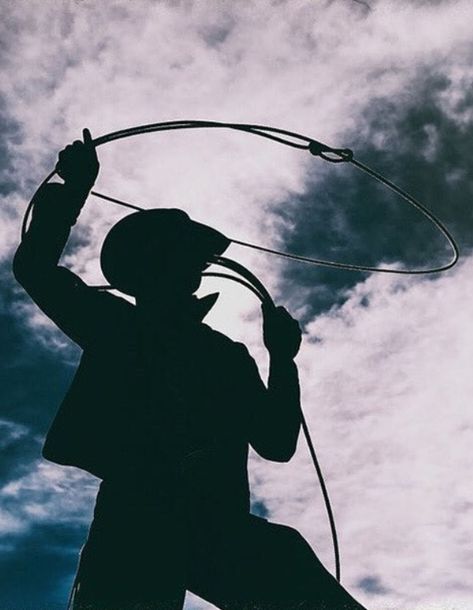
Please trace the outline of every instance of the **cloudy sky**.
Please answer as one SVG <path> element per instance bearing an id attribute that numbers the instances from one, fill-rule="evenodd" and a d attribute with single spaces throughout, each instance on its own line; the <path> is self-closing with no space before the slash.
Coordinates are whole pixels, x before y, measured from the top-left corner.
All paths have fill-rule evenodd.
<path id="1" fill-rule="evenodd" d="M 54 166 L 58 151 L 89 127 L 94 136 L 135 125 L 168 120 L 193 119 L 260 123 L 297 131 L 336 146 L 352 147 L 358 157 L 414 194 L 445 222 L 461 246 L 461 260 L 454 269 L 441 275 L 406 277 L 329 270 L 295 263 L 232 246 L 227 254 L 248 265 L 304 326 L 304 342 L 298 357 L 304 406 L 328 483 L 339 530 L 344 585 L 370 610 L 464 610 L 473 606 L 473 492 L 471 486 L 473 416 L 471 412 L 473 344 L 473 227 L 470 143 L 472 134 L 473 6 L 470 0 L 240 0 L 149 1 L 145 0 L 2 0 L 0 11 L 2 80 L 0 162 L 1 390 L 0 608 L 63 608 L 92 513 L 97 480 L 74 469 L 57 467 L 39 458 L 42 439 L 78 364 L 79 350 L 37 311 L 10 275 L 11 258 L 18 241 L 22 214 L 37 186 Z M 96 190 L 147 206 L 180 207 L 233 237 L 303 254 L 374 265 L 432 266 L 449 260 L 449 249 L 431 226 L 412 210 L 351 167 L 329 165 L 306 154 L 246 134 L 210 131 L 146 135 L 106 145 L 98 150 L 102 167 Z M 253 455 L 250 463 L 254 511 L 301 529 L 329 570 L 333 568 L 331 541 L 321 496 L 302 440 L 290 464 L 271 464 Z M 221 298 L 207 322 L 232 337 L 246 342 L 264 374 L 267 368 L 258 304 L 243 288 L 206 279 L 200 293 L 221 289 Z M 96 256 L 107 230 L 124 212 L 92 197 L 74 231 L 63 261 L 91 283 L 102 281 Z M 211 608 L 194 596 L 187 597 L 186 609 Z"/>

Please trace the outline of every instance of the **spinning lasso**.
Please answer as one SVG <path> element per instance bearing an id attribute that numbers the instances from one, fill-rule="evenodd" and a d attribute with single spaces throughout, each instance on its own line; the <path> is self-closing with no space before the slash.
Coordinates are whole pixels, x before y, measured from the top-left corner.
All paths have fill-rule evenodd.
<path id="1" fill-rule="evenodd" d="M 228 128 L 260 136 L 302 150 L 308 150 L 311 154 L 331 163 L 350 163 L 376 180 L 404 199 L 409 204 L 415 208 L 435 226 L 446 239 L 453 252 L 451 260 L 442 266 L 428 269 L 411 270 L 382 268 L 317 259 L 279 251 L 233 238 L 229 240 L 236 244 L 297 261 L 322 266 L 357 271 L 391 273 L 408 275 L 437 273 L 452 268 L 458 260 L 459 252 L 456 242 L 447 229 L 432 213 L 413 197 L 378 173 L 355 159 L 352 150 L 333 148 L 306 136 L 281 129 L 258 125 L 188 120 L 190 121 L 173 121 L 144 125 L 113 132 L 97 138 L 92 142 L 96 147 L 111 141 L 142 134 L 170 130 L 200 128 Z M 204 271 L 203 275 L 220 277 L 236 281 L 249 289 L 267 306 L 274 306 L 271 297 L 260 281 L 244 267 L 232 260 L 217 256 L 212 262 L 230 269 L 245 279 L 228 274 Z M 336 578 L 340 582 L 340 555 L 335 523 L 328 494 L 307 425 L 301 409 L 301 423 L 311 456 L 321 487 L 331 528 L 335 558 Z M 144 208 L 91 190 L 93 196 L 136 210 L 144 210 Z M 26 233 L 34 199 L 34 196 L 26 210 L 22 225 L 22 236 Z M 41 184 L 38 190 L 54 176 L 57 171 L 52 171 Z M 96 288 L 109 289 L 110 285 Z"/>
<path id="2" fill-rule="evenodd" d="M 149 124 L 130 128 L 106 134 L 93 140 L 93 144 L 97 147 L 108 142 L 140 134 L 181 129 L 204 128 L 227 128 L 254 134 L 298 149 L 307 150 L 313 155 L 332 163 L 349 163 L 356 167 L 384 185 L 402 198 L 415 208 L 434 225 L 447 240 L 452 250 L 453 255 L 450 261 L 442 266 L 427 269 L 413 270 L 384 268 L 317 259 L 279 251 L 233 238 L 230 239 L 233 243 L 298 261 L 322 266 L 350 270 L 402 274 L 429 274 L 444 271 L 453 267 L 458 260 L 459 254 L 456 242 L 445 226 L 424 206 L 412 196 L 377 172 L 355 159 L 353 152 L 349 149 L 339 149 L 330 147 L 309 137 L 282 129 L 252 124 L 224 123 L 212 121 L 173 121 Z M 146 209 L 94 191 L 90 191 L 92 195 L 135 210 Z M 33 203 L 29 203 L 22 225 L 22 237 L 26 231 L 29 217 Z M 52 171 L 45 179 L 39 188 L 53 177 L 56 172 Z"/>

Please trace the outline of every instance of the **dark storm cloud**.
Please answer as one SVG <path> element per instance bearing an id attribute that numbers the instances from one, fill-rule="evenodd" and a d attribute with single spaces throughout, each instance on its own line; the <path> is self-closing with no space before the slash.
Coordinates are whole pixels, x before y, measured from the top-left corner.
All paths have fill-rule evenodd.
<path id="1" fill-rule="evenodd" d="M 0 272 L 3 288 L 0 312 L 0 376 L 1 398 L 0 444 L 2 455 L 0 466 L 0 486 L 2 490 L 0 508 L 0 608 L 49 608 L 63 608 L 76 566 L 78 549 L 85 540 L 86 524 L 74 514 L 64 522 L 60 522 L 61 509 L 67 515 L 67 499 L 56 481 L 38 478 L 35 469 L 40 455 L 44 434 L 70 382 L 74 369 L 72 363 L 79 353 L 71 344 L 68 350 L 70 364 L 66 363 L 40 339 L 21 313 L 21 307 L 29 298 L 17 290 L 8 260 Z M 81 492 L 76 490 L 79 512 L 84 500 Z M 43 505 L 47 514 L 39 518 L 35 511 Z M 49 513 L 52 523 L 44 522 Z M 88 512 L 85 505 L 82 512 Z"/>
<path id="2" fill-rule="evenodd" d="M 372 595 L 379 595 L 384 594 L 388 591 L 383 585 L 380 578 L 376 576 L 366 576 L 360 580 L 357 584 L 361 588 L 368 593 Z"/>
<path id="3" fill-rule="evenodd" d="M 83 544 L 86 534 L 86 525 L 54 524 L 36 525 L 34 529 L 19 539 L 12 540 L 14 550 L 8 551 L 8 538 L 2 541 L 4 550 L 0 555 L 0 608 L 12 610 L 36 610 L 40 609 L 55 610 L 63 609 L 71 586 L 77 562 L 77 549 Z"/>
<path id="4" fill-rule="evenodd" d="M 68 355 L 70 359 L 66 362 L 44 344 L 41 337 L 23 316 L 27 317 L 21 306 L 26 302 L 32 303 L 26 295 L 17 291 L 14 280 L 9 269 L 3 270 L 2 277 L 4 305 L 0 314 L 0 324 L 2 331 L 0 373 L 2 392 L 2 417 L 12 418 L 16 421 L 31 427 L 34 432 L 40 434 L 44 433 L 48 424 L 48 420 L 55 412 L 71 380 L 80 351 L 69 341 Z"/>
<path id="5" fill-rule="evenodd" d="M 356 157 L 391 180 L 416 197 L 444 222 L 456 239 L 463 257 L 470 252 L 473 244 L 472 183 L 465 179 L 473 169 L 470 152 L 473 124 L 467 119 L 459 120 L 471 106 L 473 94 L 466 89 L 447 114 L 442 102 L 449 93 L 450 82 L 447 77 L 434 74 L 423 76 L 415 95 L 399 99 L 373 99 L 358 125 L 356 132 L 346 135 L 342 144 L 352 146 Z M 451 253 L 445 240 L 427 219 L 385 188 L 354 168 L 344 164 L 323 168 L 322 177 L 303 194 L 282 206 L 279 212 L 286 227 L 293 226 L 285 235 L 285 249 L 298 254 L 370 266 L 400 264 L 405 268 L 426 268 L 443 264 L 450 259 Z M 310 289 L 312 309 L 309 316 L 342 301 L 345 290 L 367 275 L 362 273 L 319 268 L 288 262 L 284 279 L 289 283 Z"/>
<path id="6" fill-rule="evenodd" d="M 71 380 L 79 351 L 70 344 L 68 362 L 61 358 L 44 343 L 24 318 L 26 314 L 21 307 L 29 298 L 17 288 L 10 269 L 11 262 L 7 261 L 0 271 L 0 278 L 3 286 L 2 303 L 0 310 L 0 329 L 2 338 L 0 348 L 1 420 L 11 423 L 10 428 L 5 424 L 5 434 L 2 446 L 2 459 L 0 465 L 0 486 L 22 475 L 29 470 L 32 462 L 39 457 L 42 439 L 64 395 Z M 8 435 L 13 424 L 29 432 L 14 436 Z"/>
<path id="7" fill-rule="evenodd" d="M 251 508 L 251 512 L 254 514 L 263 518 L 268 518 L 269 516 L 269 512 L 263 501 L 258 500 L 254 500 L 256 501 L 252 501 Z"/>
<path id="8" fill-rule="evenodd" d="M 0 425 L 2 459 L 0 465 L 0 608 L 30 610 L 64 608 L 77 563 L 77 554 L 86 537 L 96 482 L 72 469 L 57 468 L 39 458 L 44 434 L 69 382 L 71 367 L 63 365 L 45 346 L 33 338 L 31 328 L 23 327 L 16 317 L 2 314 L 0 322 L 3 337 L 0 370 L 0 381 L 2 389 L 2 418 Z"/>

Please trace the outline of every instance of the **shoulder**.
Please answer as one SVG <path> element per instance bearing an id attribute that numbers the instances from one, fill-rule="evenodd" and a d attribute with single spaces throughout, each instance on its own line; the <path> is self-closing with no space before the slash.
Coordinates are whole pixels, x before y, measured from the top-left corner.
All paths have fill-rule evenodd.
<path id="1" fill-rule="evenodd" d="M 111 348 L 121 342 L 133 332 L 134 322 L 136 315 L 135 306 L 125 299 L 107 291 L 101 291 L 87 286 L 85 288 L 88 292 L 88 299 L 83 299 L 83 303 L 87 303 L 86 309 L 83 313 L 88 316 L 89 322 L 89 346 L 94 348 L 98 347 L 102 348 L 107 345 Z"/>
<path id="2" fill-rule="evenodd" d="M 252 360 L 252 358 L 247 348 L 244 343 L 232 339 L 223 333 L 214 329 L 206 324 L 202 324 L 202 333 L 205 341 L 215 350 L 235 358 L 235 359 Z"/>
<path id="3" fill-rule="evenodd" d="M 212 370 L 214 374 L 213 381 L 224 385 L 229 393 L 235 400 L 244 401 L 248 398 L 252 400 L 258 395 L 265 392 L 266 388 L 261 378 L 258 366 L 245 344 L 234 340 L 222 333 L 207 326 L 205 330 L 207 336 L 206 351 L 212 363 Z"/>

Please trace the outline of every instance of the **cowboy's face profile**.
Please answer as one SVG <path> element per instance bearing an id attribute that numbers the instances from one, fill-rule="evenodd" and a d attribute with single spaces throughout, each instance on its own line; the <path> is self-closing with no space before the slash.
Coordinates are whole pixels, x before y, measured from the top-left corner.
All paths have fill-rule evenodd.
<path id="1" fill-rule="evenodd" d="M 139 298 L 167 300 L 177 301 L 190 296 L 199 288 L 202 277 L 202 272 L 206 266 L 204 258 L 197 253 L 183 249 L 163 249 L 160 244 L 152 241 L 146 248 L 147 252 L 142 261 L 137 261 L 135 283 L 135 296 Z"/>

